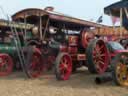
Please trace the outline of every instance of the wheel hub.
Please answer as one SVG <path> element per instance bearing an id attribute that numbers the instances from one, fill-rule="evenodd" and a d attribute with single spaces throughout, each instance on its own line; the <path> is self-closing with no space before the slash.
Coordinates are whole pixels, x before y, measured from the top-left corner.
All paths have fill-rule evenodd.
<path id="1" fill-rule="evenodd" d="M 64 68 L 67 69 L 68 65 L 67 67 L 67 64 L 64 64 Z"/>

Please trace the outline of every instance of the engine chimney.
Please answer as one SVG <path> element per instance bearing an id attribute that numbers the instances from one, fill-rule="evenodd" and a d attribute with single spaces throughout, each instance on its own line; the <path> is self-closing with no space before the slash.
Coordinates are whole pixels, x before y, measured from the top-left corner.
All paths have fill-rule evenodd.
<path id="1" fill-rule="evenodd" d="M 50 6 L 47 7 L 43 9 L 46 11 L 53 11 L 54 9 L 54 7 Z"/>

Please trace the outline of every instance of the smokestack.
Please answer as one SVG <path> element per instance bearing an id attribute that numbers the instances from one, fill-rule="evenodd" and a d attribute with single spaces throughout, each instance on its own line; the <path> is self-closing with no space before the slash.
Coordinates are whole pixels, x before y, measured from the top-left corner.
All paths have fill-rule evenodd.
<path id="1" fill-rule="evenodd" d="M 43 9 L 46 11 L 53 11 L 54 9 L 54 7 L 50 6 L 47 7 Z"/>

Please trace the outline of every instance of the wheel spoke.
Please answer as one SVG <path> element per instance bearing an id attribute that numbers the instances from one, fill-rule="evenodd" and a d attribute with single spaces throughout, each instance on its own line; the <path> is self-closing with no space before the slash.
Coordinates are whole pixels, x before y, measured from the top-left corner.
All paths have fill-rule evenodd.
<path id="1" fill-rule="evenodd" d="M 101 45 L 99 49 L 100 50 L 102 50 L 104 47 L 104 45 Z"/>
<path id="2" fill-rule="evenodd" d="M 99 63 L 103 65 L 104 65 L 104 62 L 100 60 L 99 59 Z"/>
<path id="3" fill-rule="evenodd" d="M 64 63 L 63 59 L 61 59 L 60 64 L 63 64 Z"/>
<path id="4" fill-rule="evenodd" d="M 99 46 L 100 45 L 96 44 L 96 48 L 99 52 Z"/>
<path id="5" fill-rule="evenodd" d="M 94 55 L 96 55 L 97 52 L 95 48 L 94 47 L 93 54 Z"/>
<path id="6" fill-rule="evenodd" d="M 94 63 L 96 64 L 96 68 L 97 68 L 101 67 L 99 66 L 99 62 Z"/>
<path id="7" fill-rule="evenodd" d="M 66 71 L 68 73 L 72 72 L 71 71 L 71 68 L 67 68 Z"/>
<path id="8" fill-rule="evenodd" d="M 96 59 L 98 60 L 95 59 L 94 61 L 96 65 L 96 68 L 101 72 L 104 66 L 104 60 L 101 58 Z"/>
<path id="9" fill-rule="evenodd" d="M 105 53 L 103 54 L 101 54 L 100 57 L 105 57 L 106 56 Z"/>
<path id="10" fill-rule="evenodd" d="M 99 58 L 100 61 L 104 62 L 104 58 Z"/>
<path id="11" fill-rule="evenodd" d="M 95 49 L 97 54 L 101 54 L 102 52 L 102 50 L 101 50 L 103 46 L 103 44 L 101 47 L 97 44 Z"/>
<path id="12" fill-rule="evenodd" d="M 94 60 L 94 64 L 97 64 L 97 60 L 95 58 Z"/>
<path id="13" fill-rule="evenodd" d="M 93 55 L 93 59 L 96 59 L 96 55 Z"/>
<path id="14" fill-rule="evenodd" d="M 65 64 L 60 64 L 59 68 L 60 66 L 60 70 L 63 70 L 65 68 L 64 65 Z"/>
<path id="15" fill-rule="evenodd" d="M 99 64 L 98 63 L 96 69 L 100 72 L 101 72 L 101 68 Z"/>
<path id="16" fill-rule="evenodd" d="M 62 63 L 67 64 L 68 62 L 66 57 L 65 57 L 63 58 L 64 62 Z"/>

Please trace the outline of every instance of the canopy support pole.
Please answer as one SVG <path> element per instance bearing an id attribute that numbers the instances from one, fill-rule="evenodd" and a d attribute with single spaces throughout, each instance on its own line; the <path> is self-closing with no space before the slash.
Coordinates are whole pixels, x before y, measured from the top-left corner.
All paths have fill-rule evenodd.
<path id="1" fill-rule="evenodd" d="M 40 13 L 40 26 L 39 24 L 40 32 L 40 39 L 42 42 L 42 37 L 43 39 L 42 34 L 42 17 Z"/>
<path id="2" fill-rule="evenodd" d="M 26 28 L 27 24 L 26 15 L 24 15 L 24 19 L 25 27 L 24 33 L 25 31 L 24 35 L 24 39 L 26 42 L 26 34 L 27 36 L 26 32 Z"/>
<path id="3" fill-rule="evenodd" d="M 128 20 L 128 13 L 127 8 L 124 8 L 125 13 Z"/>
<path id="4" fill-rule="evenodd" d="M 48 19 L 46 23 L 45 30 L 44 28 L 44 33 L 42 39 L 43 41 L 45 38 L 45 36 L 48 28 L 49 22 L 49 16 Z"/>
<path id="5" fill-rule="evenodd" d="M 122 22 L 123 12 L 121 11 L 123 11 L 121 7 L 120 9 L 120 36 L 122 39 Z"/>
<path id="6" fill-rule="evenodd" d="M 115 36 L 116 34 L 116 28 L 113 22 L 112 23 L 114 34 Z M 110 10 L 110 13 L 111 21 L 113 17 Z"/>
<path id="7" fill-rule="evenodd" d="M 126 8 L 124 8 L 125 13 L 128 19 L 128 12 Z"/>

